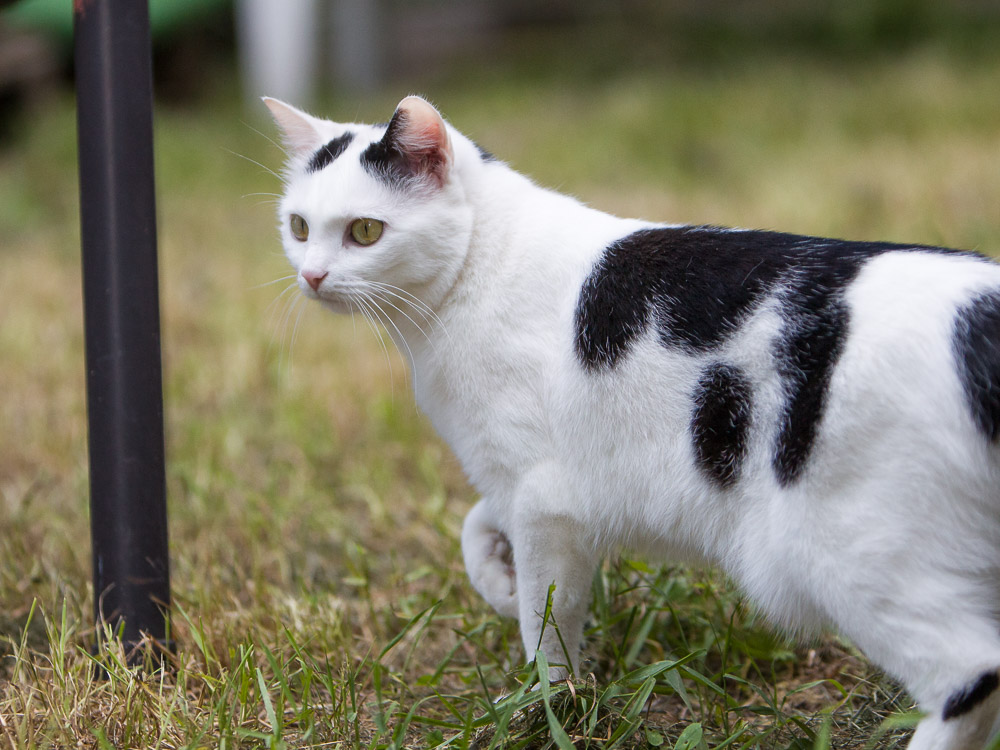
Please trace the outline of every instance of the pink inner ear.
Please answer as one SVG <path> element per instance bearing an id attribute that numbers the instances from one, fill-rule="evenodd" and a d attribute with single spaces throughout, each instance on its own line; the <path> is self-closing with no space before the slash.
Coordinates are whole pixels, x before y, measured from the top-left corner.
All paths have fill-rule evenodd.
<path id="1" fill-rule="evenodd" d="M 418 170 L 434 176 L 439 182 L 443 183 L 453 156 L 452 148 L 445 123 L 435 108 L 421 98 L 412 96 L 401 101 L 397 109 L 405 116 L 402 129 L 397 135 L 396 143 L 402 152 L 408 155 Z"/>
<path id="2" fill-rule="evenodd" d="M 271 112 L 282 133 L 283 139 L 293 155 L 300 156 L 314 152 L 323 142 L 320 133 L 313 123 L 311 117 L 288 104 L 276 99 L 265 97 L 263 101 Z"/>

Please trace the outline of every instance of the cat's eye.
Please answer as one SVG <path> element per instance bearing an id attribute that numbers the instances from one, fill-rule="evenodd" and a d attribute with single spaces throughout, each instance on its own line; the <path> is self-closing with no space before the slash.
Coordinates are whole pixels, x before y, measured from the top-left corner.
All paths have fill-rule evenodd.
<path id="1" fill-rule="evenodd" d="M 353 238 L 358 244 L 363 246 L 370 245 L 377 241 L 381 237 L 384 227 L 383 222 L 376 219 L 364 218 L 359 218 L 354 221 L 351 226 L 351 234 Z"/>
<path id="2" fill-rule="evenodd" d="M 290 219 L 290 230 L 297 241 L 307 241 L 309 233 L 309 228 L 307 223 L 303 217 L 297 214 L 291 214 Z"/>

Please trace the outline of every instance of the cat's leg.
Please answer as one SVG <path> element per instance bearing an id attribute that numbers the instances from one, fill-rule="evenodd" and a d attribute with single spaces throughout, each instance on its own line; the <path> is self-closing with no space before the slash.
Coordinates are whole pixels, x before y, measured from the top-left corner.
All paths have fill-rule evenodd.
<path id="1" fill-rule="evenodd" d="M 921 597 L 917 586 L 907 587 L 902 580 L 894 598 L 882 597 L 859 610 L 865 612 L 866 626 L 849 635 L 870 658 L 901 680 L 925 715 L 909 745 L 909 750 L 983 750 L 994 732 L 1000 712 L 1000 635 L 993 617 L 983 606 L 983 587 L 957 577 L 927 575 L 922 585 L 936 594 L 933 598 Z M 909 587 L 910 596 L 898 596 Z"/>
<path id="2" fill-rule="evenodd" d="M 467 573 L 473 586 L 494 609 L 501 615 L 515 618 L 519 617 L 517 589 L 512 550 L 508 539 L 497 527 L 490 513 L 486 499 L 479 501 L 466 516 L 462 529 L 461 544 Z"/>
<path id="3" fill-rule="evenodd" d="M 591 545 L 587 545 L 584 526 L 571 512 L 551 500 L 565 493 L 567 484 L 551 471 L 541 471 L 523 484 L 516 500 L 512 537 L 520 613 L 521 634 L 528 660 L 533 659 L 537 650 L 543 651 L 550 666 L 550 679 L 557 680 L 577 671 L 584 624 L 590 602 L 591 584 L 598 560 Z"/>
<path id="4" fill-rule="evenodd" d="M 942 706 L 936 705 L 927 708 L 928 714 L 920 723 L 908 746 L 908 750 L 985 750 L 988 743 L 1000 730 L 1000 676 L 995 668 L 984 671 L 954 691 Z"/>

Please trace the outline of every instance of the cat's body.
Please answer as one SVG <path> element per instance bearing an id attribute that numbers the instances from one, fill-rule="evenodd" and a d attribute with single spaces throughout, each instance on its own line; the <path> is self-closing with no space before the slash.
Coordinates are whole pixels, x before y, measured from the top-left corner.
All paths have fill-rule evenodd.
<path id="1" fill-rule="evenodd" d="M 334 125 L 269 100 L 291 150 L 288 190 L 281 209 L 285 246 L 305 292 L 337 310 L 366 309 L 379 315 L 411 363 L 417 401 L 455 452 L 482 498 L 467 517 L 461 541 L 471 582 L 500 613 L 519 617 L 526 651 L 575 668 L 593 572 L 601 556 L 628 548 L 659 557 L 708 561 L 723 568 L 774 623 L 797 634 L 834 626 L 910 690 L 927 716 L 910 746 L 915 750 L 980 750 L 1000 710 L 1000 447 L 1000 266 L 971 253 L 702 227 L 667 227 L 609 216 L 534 185 L 448 127 L 425 101 L 409 97 L 388 126 Z M 540 618 L 552 582 L 555 629 Z"/>

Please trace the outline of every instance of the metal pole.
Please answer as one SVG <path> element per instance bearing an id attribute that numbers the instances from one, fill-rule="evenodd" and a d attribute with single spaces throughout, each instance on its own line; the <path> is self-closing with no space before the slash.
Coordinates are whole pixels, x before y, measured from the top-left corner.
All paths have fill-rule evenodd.
<path id="1" fill-rule="evenodd" d="M 129 648 L 141 642 L 144 634 L 166 645 L 170 594 L 169 585 L 153 157 L 151 46 L 147 0 L 75 0 L 75 59 L 86 352 L 91 525 L 95 621 L 110 624 Z"/>

